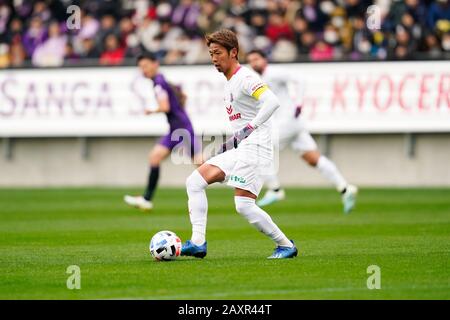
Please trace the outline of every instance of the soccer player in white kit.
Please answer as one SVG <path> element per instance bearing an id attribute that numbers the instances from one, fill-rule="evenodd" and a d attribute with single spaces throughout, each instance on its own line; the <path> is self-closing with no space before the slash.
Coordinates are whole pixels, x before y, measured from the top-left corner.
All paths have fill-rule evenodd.
<path id="1" fill-rule="evenodd" d="M 275 113 L 273 117 L 274 123 L 278 130 L 279 136 L 278 147 L 280 151 L 290 144 L 292 148 L 300 153 L 302 158 L 311 166 L 317 168 L 320 173 L 328 180 L 335 185 L 336 189 L 341 193 L 344 207 L 344 213 L 348 213 L 354 208 L 357 194 L 357 187 L 347 183 L 346 179 L 342 175 L 332 161 L 318 151 L 317 145 L 307 129 L 304 121 L 300 115 L 302 103 L 304 87 L 304 83 L 301 83 L 301 92 L 292 93 L 290 89 L 290 85 L 293 80 L 289 76 L 283 69 L 275 66 L 269 66 L 267 57 L 261 50 L 254 50 L 247 53 L 247 61 L 255 72 L 261 75 L 264 82 L 276 93 L 280 100 L 281 106 Z M 266 175 L 266 183 L 268 190 L 263 198 L 258 203 L 259 206 L 265 206 L 284 199 L 285 195 L 284 191 L 281 187 L 277 174 Z"/>
<path id="2" fill-rule="evenodd" d="M 288 239 L 267 213 L 256 205 L 256 199 L 264 183 L 262 176 L 273 160 L 273 147 L 271 139 L 271 126 L 270 117 L 279 106 L 279 101 L 270 89 L 263 83 L 258 75 L 249 69 L 240 65 L 238 60 L 239 44 L 236 36 L 231 30 L 223 29 L 206 36 L 206 41 L 212 62 L 218 71 L 224 74 L 227 80 L 225 88 L 225 111 L 235 132 L 232 137 L 222 145 L 221 152 L 204 163 L 187 178 L 186 183 L 190 219 L 192 226 L 192 237 L 182 247 L 181 255 L 203 258 L 207 252 L 206 232 L 207 212 L 208 205 L 205 190 L 208 185 L 217 182 L 224 182 L 235 189 L 235 203 L 236 211 L 244 217 L 260 231 L 273 240 L 277 245 L 273 253 L 269 258 L 291 258 L 297 256 L 298 251 L 293 241 Z"/>

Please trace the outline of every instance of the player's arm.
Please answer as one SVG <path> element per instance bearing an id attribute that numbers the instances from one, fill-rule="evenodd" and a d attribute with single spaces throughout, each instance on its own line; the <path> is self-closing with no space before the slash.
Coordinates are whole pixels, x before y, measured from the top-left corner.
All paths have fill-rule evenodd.
<path id="1" fill-rule="evenodd" d="M 264 86 L 260 92 L 255 92 L 252 96 L 260 102 L 261 106 L 260 110 L 254 119 L 248 124 L 255 129 L 261 125 L 269 119 L 280 106 L 279 100 L 273 92 L 266 86 Z"/>
<path id="2" fill-rule="evenodd" d="M 145 109 L 145 114 L 148 114 L 162 112 L 166 113 L 170 112 L 170 103 L 168 94 L 166 90 L 165 90 L 160 86 L 156 86 L 155 89 L 155 93 L 157 105 L 156 108 L 152 109 L 149 108 Z"/>
<path id="3" fill-rule="evenodd" d="M 233 137 L 226 141 L 222 148 L 222 153 L 233 148 L 237 148 L 240 142 L 246 138 L 256 129 L 270 118 L 273 114 L 280 106 L 279 100 L 271 90 L 265 85 L 263 85 L 252 93 L 252 97 L 259 101 L 262 105 L 259 112 L 253 120 L 248 123 L 245 127 L 234 133 Z"/>
<path id="4" fill-rule="evenodd" d="M 295 114 L 294 115 L 296 119 L 299 115 L 300 115 L 303 104 L 305 88 L 305 79 L 301 76 L 300 75 L 294 78 L 293 76 L 288 73 L 287 74 L 286 83 L 287 89 L 291 98 L 294 102 L 296 106 Z"/>

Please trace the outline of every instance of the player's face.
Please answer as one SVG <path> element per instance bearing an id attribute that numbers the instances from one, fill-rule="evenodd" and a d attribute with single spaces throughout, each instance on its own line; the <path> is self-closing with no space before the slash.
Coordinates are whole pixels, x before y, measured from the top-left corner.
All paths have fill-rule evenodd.
<path id="1" fill-rule="evenodd" d="M 139 61 L 138 65 L 141 71 L 146 78 L 151 78 L 155 77 L 158 71 L 159 63 L 155 61 L 153 61 L 149 59 L 143 59 Z"/>
<path id="2" fill-rule="evenodd" d="M 218 71 L 226 74 L 231 67 L 233 62 L 237 55 L 237 50 L 234 48 L 229 52 L 226 48 L 216 43 L 211 43 L 209 46 L 209 51 L 212 62 Z"/>
<path id="3" fill-rule="evenodd" d="M 267 64 L 267 63 L 266 59 L 261 56 L 260 54 L 256 53 L 252 53 L 247 56 L 247 61 L 253 70 L 260 74 L 262 74 Z"/>

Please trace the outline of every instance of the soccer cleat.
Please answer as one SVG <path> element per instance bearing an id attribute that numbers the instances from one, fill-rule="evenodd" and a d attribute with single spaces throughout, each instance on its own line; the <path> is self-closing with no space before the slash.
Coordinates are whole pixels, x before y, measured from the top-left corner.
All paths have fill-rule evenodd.
<path id="1" fill-rule="evenodd" d="M 282 189 L 278 191 L 269 190 L 267 191 L 262 199 L 257 202 L 257 205 L 260 207 L 266 206 L 285 199 L 285 193 Z"/>
<path id="2" fill-rule="evenodd" d="M 197 258 L 203 258 L 206 256 L 207 252 L 207 242 L 200 246 L 198 246 L 194 244 L 189 240 L 187 240 L 182 246 L 181 252 L 181 256 L 193 256 Z"/>
<path id="3" fill-rule="evenodd" d="M 147 211 L 152 209 L 154 207 L 153 206 L 152 202 L 147 200 L 141 196 L 133 196 L 125 195 L 124 198 L 125 203 L 133 207 L 139 208 L 139 209 Z"/>
<path id="4" fill-rule="evenodd" d="M 356 200 L 356 196 L 358 192 L 358 188 L 356 186 L 352 185 L 348 185 L 345 192 L 342 196 L 342 200 L 344 207 L 344 213 L 346 214 L 350 213 L 355 206 Z"/>
<path id="5" fill-rule="evenodd" d="M 297 256 L 298 255 L 298 251 L 293 241 L 292 239 L 291 241 L 294 245 L 293 247 L 286 247 L 280 246 L 276 247 L 272 255 L 267 258 L 269 259 L 278 259 L 293 258 Z"/>

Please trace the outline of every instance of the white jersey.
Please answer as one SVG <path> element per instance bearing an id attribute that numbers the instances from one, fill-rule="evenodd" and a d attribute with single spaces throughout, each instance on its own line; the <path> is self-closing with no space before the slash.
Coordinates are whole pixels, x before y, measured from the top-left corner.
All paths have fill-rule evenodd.
<path id="1" fill-rule="evenodd" d="M 283 124 L 295 121 L 295 113 L 296 107 L 302 104 L 304 89 L 304 80 L 300 77 L 294 79 L 290 74 L 279 67 L 270 65 L 266 67 L 262 75 L 262 79 L 277 96 L 280 102 L 280 106 L 273 116 L 274 119 L 278 125 L 281 123 Z M 293 86 L 294 84 L 298 84 L 294 93 Z"/>
<path id="2" fill-rule="evenodd" d="M 234 131 L 238 131 L 244 127 L 255 118 L 260 109 L 261 104 L 258 100 L 259 96 L 268 88 L 258 74 L 246 67 L 240 66 L 233 76 L 227 82 L 225 88 L 225 95 L 226 111 L 231 125 Z M 272 158 L 271 119 L 261 125 L 247 138 L 240 143 L 238 150 L 245 151 L 241 154 L 244 154 L 246 150 L 250 153 L 255 153 L 266 158 Z"/>
<path id="3" fill-rule="evenodd" d="M 290 144 L 293 149 L 303 153 L 308 151 L 317 150 L 317 145 L 307 129 L 306 121 L 301 117 L 295 118 L 295 113 L 297 106 L 303 105 L 303 96 L 305 88 L 305 80 L 299 75 L 294 78 L 282 68 L 275 66 L 267 66 L 262 75 L 263 80 L 278 97 L 280 102 L 280 106 L 272 117 L 276 126 L 276 131 L 278 136 L 277 145 L 280 151 Z"/>

